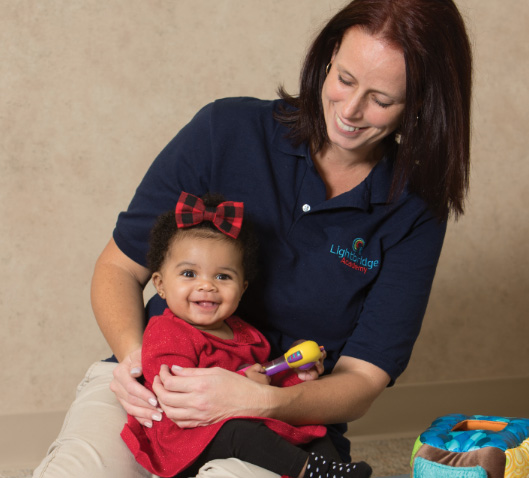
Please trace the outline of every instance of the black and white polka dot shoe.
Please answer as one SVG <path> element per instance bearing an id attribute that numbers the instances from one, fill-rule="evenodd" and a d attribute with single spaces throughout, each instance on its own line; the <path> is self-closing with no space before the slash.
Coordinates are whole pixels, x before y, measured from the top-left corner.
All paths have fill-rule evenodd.
<path id="1" fill-rule="evenodd" d="M 324 457 L 311 453 L 309 457 L 307 467 L 303 478 L 369 478 L 373 472 L 371 468 L 366 462 L 350 463 L 340 463 L 329 460 Z"/>

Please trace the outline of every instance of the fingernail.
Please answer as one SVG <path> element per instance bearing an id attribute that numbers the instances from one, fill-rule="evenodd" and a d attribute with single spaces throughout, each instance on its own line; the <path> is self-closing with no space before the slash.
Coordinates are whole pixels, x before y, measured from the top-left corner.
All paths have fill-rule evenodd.
<path id="1" fill-rule="evenodd" d="M 157 400 L 153 398 L 149 398 L 148 401 L 152 406 L 156 407 L 157 405 Z"/>
<path id="2" fill-rule="evenodd" d="M 174 370 L 181 370 L 184 368 L 182 367 L 177 365 L 173 365 L 172 368 Z"/>
<path id="3" fill-rule="evenodd" d="M 130 372 L 132 375 L 137 374 L 141 374 L 141 368 L 139 367 L 135 367 L 131 369 Z"/>
<path id="4" fill-rule="evenodd" d="M 152 422 L 148 421 L 146 421 L 145 423 L 144 421 L 144 426 L 150 428 L 152 428 Z"/>
<path id="5" fill-rule="evenodd" d="M 162 418 L 161 414 L 157 413 L 153 413 L 155 414 L 152 414 L 152 419 L 156 421 L 161 421 L 162 419 Z"/>

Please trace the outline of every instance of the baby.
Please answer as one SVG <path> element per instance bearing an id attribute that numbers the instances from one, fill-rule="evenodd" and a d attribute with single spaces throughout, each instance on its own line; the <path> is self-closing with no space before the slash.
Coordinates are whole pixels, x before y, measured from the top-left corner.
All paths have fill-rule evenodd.
<path id="1" fill-rule="evenodd" d="M 268 360 L 270 345 L 257 329 L 233 315 L 255 271 L 257 243 L 246 222 L 243 227 L 243 203 L 225 201 L 220 197 L 207 195 L 202 199 L 183 192 L 174 211 L 160 216 L 152 231 L 148 260 L 153 282 L 160 296 L 166 300 L 167 308 L 163 314 L 150 320 L 144 334 L 142 350 L 142 364 L 146 387 L 150 389 L 162 365 L 185 367 L 221 367 L 235 372 L 246 365 L 263 363 Z M 194 477 L 201 466 L 213 459 L 235 457 L 282 475 L 297 478 L 340 477 L 369 478 L 372 469 L 366 463 L 344 464 L 332 460 L 339 459 L 333 450 L 331 456 L 321 457 L 322 450 L 330 449 L 325 427 L 313 425 L 293 426 L 275 419 L 256 417 L 234 417 L 208 426 L 182 429 L 163 414 L 162 420 L 146 428 L 130 415 L 121 435 L 139 463 L 152 473 L 162 477 Z M 288 371 L 272 377 L 272 385 L 290 386 L 301 382 L 295 373 Z M 260 383 L 269 382 L 260 365 L 255 365 L 240 374 Z"/>

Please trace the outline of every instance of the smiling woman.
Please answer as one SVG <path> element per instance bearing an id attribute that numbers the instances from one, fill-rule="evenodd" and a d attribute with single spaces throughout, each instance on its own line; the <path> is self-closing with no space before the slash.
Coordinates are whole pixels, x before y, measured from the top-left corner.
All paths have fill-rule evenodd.
<path id="1" fill-rule="evenodd" d="M 120 213 L 113 235 L 97 261 L 92 282 L 92 303 L 95 317 L 119 364 L 107 367 L 105 378 L 114 377 L 101 402 L 90 400 L 91 381 L 87 379 L 73 413 L 80 428 L 65 431 L 35 476 L 55 478 L 61 468 L 76 477 L 148 476 L 117 437 L 127 417 L 131 428 L 156 430 L 161 418 L 185 429 L 204 429 L 234 417 L 249 416 L 296 425 L 326 425 L 326 438 L 310 451 L 350 462 L 350 444 L 345 437 L 346 423 L 361 418 L 387 386 L 393 384 L 406 368 L 420 330 L 445 233 L 447 216 L 461 213 L 468 179 L 471 53 L 464 25 L 453 0 L 354 0 L 331 18 L 309 48 L 301 75 L 299 95 L 290 96 L 281 90 L 279 99 L 268 101 L 246 97 L 220 99 L 203 107 L 160 153 L 145 175 L 126 211 Z M 166 299 L 172 284 L 203 283 L 203 290 L 184 295 L 182 314 L 192 322 L 209 321 L 200 327 L 213 327 L 233 309 L 267 339 L 276 357 L 302 337 L 325 346 L 325 374 L 321 363 L 298 376 L 304 382 L 294 387 L 274 387 L 217 367 L 202 369 L 191 363 L 158 363 L 149 389 L 139 382 L 145 316 L 161 317 L 169 304 L 156 294 L 144 308 L 142 292 L 151 274 L 147 260 L 150 231 L 158 215 L 174 208 L 183 190 L 199 197 L 212 190 L 244 205 L 260 242 L 259 275 L 247 290 L 238 265 L 226 269 L 226 261 L 210 257 L 211 271 L 188 240 L 168 256 L 176 268 L 159 268 L 155 282 Z M 248 464 L 238 461 L 234 476 L 275 477 L 267 468 L 248 469 Z M 178 333 L 173 348 L 192 348 L 195 342 L 192 333 Z M 68 464 L 79 454 L 85 461 L 81 467 Z M 206 463 L 197 476 L 212 476 Z M 226 296 L 215 291 L 235 285 Z M 112 421 L 99 416 L 100 410 L 113 417 Z M 85 443 L 97 453 L 83 453 Z M 399 145 L 395 140 L 397 131 L 403 137 Z M 86 464 L 92 455 L 103 458 Z M 304 476 L 298 465 L 295 476 Z M 99 430 L 95 440 L 89 432 Z M 228 338 L 228 329 L 218 329 Z"/>

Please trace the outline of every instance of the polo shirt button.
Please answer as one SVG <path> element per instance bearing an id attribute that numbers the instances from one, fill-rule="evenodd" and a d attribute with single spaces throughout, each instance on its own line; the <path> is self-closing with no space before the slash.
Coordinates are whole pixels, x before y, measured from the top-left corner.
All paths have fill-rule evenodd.
<path id="1" fill-rule="evenodd" d="M 304 204 L 302 207 L 303 212 L 309 212 L 311 208 L 309 204 Z"/>

